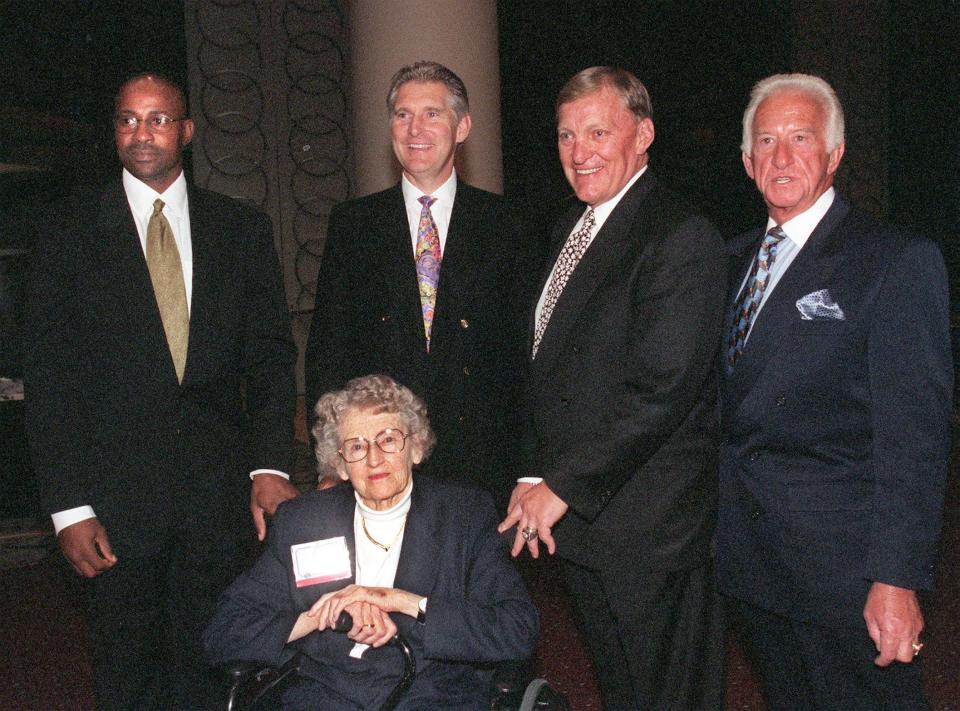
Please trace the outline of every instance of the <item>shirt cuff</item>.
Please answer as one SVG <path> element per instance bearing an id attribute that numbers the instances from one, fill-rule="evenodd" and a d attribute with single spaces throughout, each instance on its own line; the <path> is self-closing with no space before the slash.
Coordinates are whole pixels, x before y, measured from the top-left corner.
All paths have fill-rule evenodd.
<path id="1" fill-rule="evenodd" d="M 252 482 L 255 476 L 262 474 L 270 474 L 279 476 L 289 481 L 290 478 L 289 475 L 281 471 L 272 469 L 256 469 L 251 472 L 249 476 Z"/>
<path id="2" fill-rule="evenodd" d="M 65 528 L 81 521 L 96 517 L 93 508 L 88 505 L 84 505 L 78 507 L 53 513 L 51 515 L 56 535 Z"/>
<path id="3" fill-rule="evenodd" d="M 533 484 L 535 485 L 541 483 L 544 479 L 541 477 L 531 477 L 520 477 L 517 479 L 517 483 L 529 484 Z"/>

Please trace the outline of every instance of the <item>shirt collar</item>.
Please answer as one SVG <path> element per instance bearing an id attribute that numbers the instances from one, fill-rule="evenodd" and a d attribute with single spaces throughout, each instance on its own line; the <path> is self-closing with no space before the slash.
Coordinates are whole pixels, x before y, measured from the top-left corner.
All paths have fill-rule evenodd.
<path id="1" fill-rule="evenodd" d="M 802 248 L 833 203 L 836 194 L 835 189 L 831 186 L 820 196 L 810 208 L 779 226 L 786 233 L 787 237 L 799 247 Z M 767 231 L 777 224 L 773 219 L 768 217 Z"/>
<path id="2" fill-rule="evenodd" d="M 641 168 L 625 185 L 614 197 L 594 208 L 595 224 L 594 234 L 596 233 L 619 203 L 625 194 L 646 171 L 649 166 L 649 162 Z"/>
<path id="3" fill-rule="evenodd" d="M 456 187 L 456 172 L 454 168 L 446 181 L 433 192 L 429 194 L 436 199 L 437 203 L 446 207 L 451 206 L 455 197 Z M 428 194 L 422 191 L 417 187 L 404 175 L 401 176 L 401 187 L 403 196 L 406 203 L 417 200 L 421 197 Z"/>
<path id="4" fill-rule="evenodd" d="M 153 211 L 153 202 L 158 198 L 163 200 L 166 208 L 174 215 L 182 214 L 187 203 L 187 187 L 185 177 L 182 170 L 176 179 L 162 194 L 157 192 L 130 173 L 124 168 L 122 174 L 123 187 L 129 202 L 135 214 L 140 215 Z"/>

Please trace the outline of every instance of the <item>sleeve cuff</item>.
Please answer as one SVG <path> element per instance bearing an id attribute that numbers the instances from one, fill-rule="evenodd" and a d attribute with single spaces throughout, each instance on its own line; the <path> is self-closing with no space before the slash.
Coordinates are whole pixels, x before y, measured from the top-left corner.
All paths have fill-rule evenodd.
<path id="1" fill-rule="evenodd" d="M 535 485 L 541 483 L 544 479 L 541 477 L 534 477 L 527 476 L 523 477 L 519 477 L 517 480 L 517 483 L 533 484 Z"/>
<path id="2" fill-rule="evenodd" d="M 289 475 L 281 471 L 272 469 L 257 469 L 249 473 L 251 481 L 258 475 L 263 474 L 270 474 L 274 475 L 279 476 L 289 481 L 290 478 Z"/>
<path id="3" fill-rule="evenodd" d="M 55 532 L 58 535 L 60 531 L 69 526 L 84 520 L 96 517 L 93 508 L 88 505 L 84 505 L 78 507 L 53 513 L 51 517 L 54 526 Z"/>

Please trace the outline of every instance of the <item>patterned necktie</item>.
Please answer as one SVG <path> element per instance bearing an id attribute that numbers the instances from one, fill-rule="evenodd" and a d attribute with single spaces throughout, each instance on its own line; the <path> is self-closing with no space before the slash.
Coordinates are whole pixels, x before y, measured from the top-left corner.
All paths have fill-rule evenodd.
<path id="1" fill-rule="evenodd" d="M 549 285 L 542 309 L 536 325 L 532 350 L 532 358 L 535 358 L 542 338 L 557 302 L 565 286 L 578 264 L 590 243 L 591 232 L 595 224 L 595 216 L 593 208 L 589 207 L 586 211 L 581 228 L 569 236 L 560 253 L 557 260 L 552 280 Z"/>
<path id="2" fill-rule="evenodd" d="M 763 239 L 746 284 L 737 301 L 734 312 L 734 318 L 728 342 L 727 361 L 727 373 L 731 375 L 734 366 L 742 353 L 746 339 L 756 317 L 758 309 L 769 280 L 771 270 L 775 260 L 779 244 L 787 236 L 779 226 L 774 226 L 767 233 Z"/>
<path id="3" fill-rule="evenodd" d="M 178 382 L 182 382 L 186 362 L 189 332 L 189 315 L 180 256 L 170 224 L 162 213 L 164 202 L 157 198 L 147 227 L 146 260 L 168 345 L 176 371 Z"/>
<path id="4" fill-rule="evenodd" d="M 441 259 L 439 232 L 430 209 L 431 205 L 435 202 L 435 197 L 423 196 L 418 199 L 422 206 L 418 227 L 415 254 L 417 275 L 422 313 L 426 339 L 426 351 L 430 350 L 431 331 L 434 314 Z"/>

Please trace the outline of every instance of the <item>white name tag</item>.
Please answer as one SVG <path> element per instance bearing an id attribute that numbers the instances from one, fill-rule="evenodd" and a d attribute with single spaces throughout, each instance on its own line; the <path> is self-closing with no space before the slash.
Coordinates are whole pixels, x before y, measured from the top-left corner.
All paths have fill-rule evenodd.
<path id="1" fill-rule="evenodd" d="M 293 545 L 291 547 L 292 562 L 297 587 L 303 587 L 352 577 L 349 553 L 344 536 L 327 539 Z"/>

